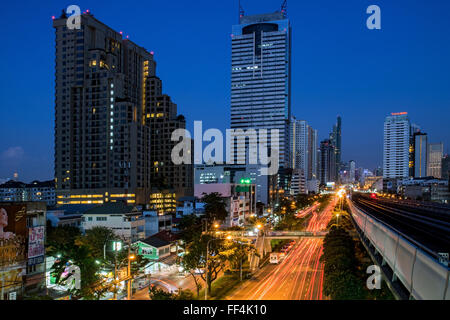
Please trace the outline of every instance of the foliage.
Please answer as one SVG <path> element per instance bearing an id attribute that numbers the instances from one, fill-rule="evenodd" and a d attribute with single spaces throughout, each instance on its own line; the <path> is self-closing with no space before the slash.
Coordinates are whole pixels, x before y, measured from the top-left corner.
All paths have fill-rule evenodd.
<path id="1" fill-rule="evenodd" d="M 186 243 L 187 243 L 191 242 L 194 238 L 199 236 L 201 234 L 202 230 L 202 226 L 201 219 L 196 216 L 192 214 L 193 215 L 187 215 L 182 217 L 180 222 L 178 224 L 178 228 L 180 231 L 180 238 Z"/>
<path id="2" fill-rule="evenodd" d="M 47 238 L 47 255 L 51 256 L 58 257 L 53 266 L 54 274 L 56 278 L 56 282 L 60 284 L 65 284 L 66 278 L 63 277 L 63 273 L 68 265 L 72 264 L 80 267 L 81 279 L 81 290 L 71 289 L 69 291 L 75 299 L 98 299 L 103 296 L 106 292 L 113 290 L 113 284 L 107 283 L 100 273 L 101 269 L 114 270 L 114 264 L 116 263 L 119 269 L 126 266 L 128 259 L 128 251 L 125 249 L 115 255 L 111 249 L 103 251 L 109 246 L 103 247 L 113 240 L 119 240 L 112 230 L 104 227 L 97 227 L 86 231 L 85 236 L 76 228 L 70 227 L 58 227 L 49 230 Z M 149 261 L 141 256 L 137 256 L 131 265 L 131 275 L 135 276 L 144 265 Z"/>
<path id="3" fill-rule="evenodd" d="M 224 239 L 214 238 L 208 234 L 195 238 L 186 249 L 186 253 L 183 258 L 182 263 L 184 269 L 189 271 L 197 285 L 197 295 L 199 295 L 200 289 L 198 282 L 198 277 L 204 280 L 210 292 L 211 289 L 211 285 L 217 278 L 226 265 L 230 265 L 231 267 L 236 269 L 240 267 L 241 263 L 254 247 L 245 243 L 237 243 L 233 241 L 228 241 Z M 200 269 L 207 270 L 203 273 L 197 275 L 192 271 Z M 208 265 L 206 269 L 206 259 L 207 245 L 208 247 Z M 206 283 L 206 272 L 208 276 L 208 280 Z"/>
<path id="4" fill-rule="evenodd" d="M 46 245 L 46 249 L 47 255 L 54 256 L 58 255 L 71 249 L 74 245 L 77 238 L 81 236 L 81 232 L 78 228 L 69 226 L 63 226 L 61 227 L 51 228 L 47 230 Z"/>
<path id="5" fill-rule="evenodd" d="M 151 300 L 176 300 L 175 298 L 175 294 L 168 292 L 153 285 L 152 284 L 149 288 L 149 295 Z"/>
<path id="6" fill-rule="evenodd" d="M 323 247 L 323 254 L 320 259 L 324 264 L 324 283 L 323 287 L 324 293 L 334 300 L 380 299 L 394 299 L 384 282 L 381 290 L 368 290 L 365 283 L 367 275 L 365 272 L 368 266 L 372 263 L 360 241 L 353 241 L 351 234 L 354 234 L 354 228 L 352 223 L 350 214 L 345 211 L 335 211 L 333 217 L 328 226 L 329 231 L 324 240 Z M 339 213 L 339 218 L 337 218 L 337 213 Z"/>
<path id="7" fill-rule="evenodd" d="M 302 194 L 298 194 L 296 197 L 296 205 L 298 209 L 302 209 L 312 205 L 315 201 L 315 196 L 313 195 Z"/>
<path id="8" fill-rule="evenodd" d="M 204 208 L 206 217 L 210 222 L 215 221 L 225 221 L 228 214 L 225 201 L 222 197 L 218 192 L 214 192 L 209 194 L 203 193 L 201 200 L 205 204 Z"/>
<path id="9" fill-rule="evenodd" d="M 193 300 L 194 296 L 192 292 L 189 290 L 181 290 L 181 289 L 176 293 L 171 293 L 164 290 L 153 285 L 152 284 L 149 288 L 149 295 L 152 301 L 153 300 Z"/>
<path id="10" fill-rule="evenodd" d="M 111 246 L 111 241 L 120 239 L 111 229 L 104 227 L 93 227 L 92 229 L 86 230 L 84 237 L 78 237 L 76 241 L 78 245 L 88 247 L 91 251 L 92 256 L 96 259 L 103 259 L 105 254 L 107 260 L 113 261 L 113 252 L 111 249 L 107 250 L 106 246 Z"/>

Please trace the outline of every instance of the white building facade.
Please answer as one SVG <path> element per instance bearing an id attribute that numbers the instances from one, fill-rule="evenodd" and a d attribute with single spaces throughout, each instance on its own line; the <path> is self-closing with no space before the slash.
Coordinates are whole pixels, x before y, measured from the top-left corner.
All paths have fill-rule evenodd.
<path id="1" fill-rule="evenodd" d="M 409 177 L 409 152 L 410 130 L 410 122 L 406 112 L 401 112 L 399 113 L 392 113 L 391 116 L 386 117 L 384 124 L 383 164 L 383 178 L 389 179 L 394 178 L 405 178 Z"/>

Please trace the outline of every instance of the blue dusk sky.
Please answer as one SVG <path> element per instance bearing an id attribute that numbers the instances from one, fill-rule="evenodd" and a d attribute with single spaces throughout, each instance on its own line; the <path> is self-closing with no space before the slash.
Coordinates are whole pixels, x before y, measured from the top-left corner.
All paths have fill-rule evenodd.
<path id="1" fill-rule="evenodd" d="M 444 142 L 444 151 L 449 152 L 450 137 L 450 0 L 342 0 L 290 0 L 288 4 L 288 14 L 292 27 L 292 113 L 299 119 L 307 120 L 312 127 L 318 129 L 320 140 L 327 137 L 338 114 L 342 116 L 342 157 L 345 162 L 353 158 L 359 166 L 371 169 L 382 164 L 383 120 L 391 112 L 408 112 L 411 120 L 428 133 L 430 142 Z M 178 112 L 187 116 L 188 129 L 192 129 L 194 120 L 203 120 L 203 129 L 216 128 L 224 130 L 229 127 L 230 95 L 231 26 L 238 21 L 238 1 L 207 0 L 123 1 L 107 0 L 78 1 L 2 1 L 0 19 L 3 40 L 0 52 L 0 179 L 11 178 L 16 170 L 21 181 L 53 178 L 54 80 L 54 31 L 51 17 L 60 15 L 62 9 L 76 3 L 83 10 L 89 9 L 95 17 L 118 31 L 122 31 L 136 43 L 155 53 L 158 75 L 163 81 L 163 89 L 178 105 Z M 282 0 L 242 0 L 242 5 L 247 15 L 279 11 Z M 381 8 L 381 30 L 367 30 L 366 25 L 366 8 L 374 3 Z"/>

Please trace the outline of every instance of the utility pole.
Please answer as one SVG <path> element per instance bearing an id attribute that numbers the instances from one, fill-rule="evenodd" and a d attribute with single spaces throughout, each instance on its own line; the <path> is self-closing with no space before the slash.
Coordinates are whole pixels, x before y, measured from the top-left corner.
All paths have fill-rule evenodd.
<path id="1" fill-rule="evenodd" d="M 115 251 L 114 258 L 114 293 L 113 300 L 117 300 L 117 251 Z"/>
<path id="2" fill-rule="evenodd" d="M 209 272 L 208 266 L 209 248 L 209 243 L 214 239 L 212 239 L 207 242 L 206 255 L 206 261 L 205 266 L 206 264 L 205 273 L 206 271 L 205 280 L 206 278 L 205 285 L 205 300 L 207 300 L 208 294 L 208 290 Z"/>
<path id="3" fill-rule="evenodd" d="M 131 283 L 132 285 L 131 276 L 131 261 L 130 248 L 130 244 L 128 247 L 128 257 L 127 255 L 128 263 L 128 268 L 127 273 L 128 277 L 127 286 L 127 300 L 131 300 Z"/>

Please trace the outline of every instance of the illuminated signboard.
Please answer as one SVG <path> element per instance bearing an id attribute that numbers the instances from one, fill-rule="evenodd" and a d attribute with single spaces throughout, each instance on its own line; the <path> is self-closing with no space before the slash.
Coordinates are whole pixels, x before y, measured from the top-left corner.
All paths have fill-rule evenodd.
<path id="1" fill-rule="evenodd" d="M 401 115 L 406 115 L 409 113 L 405 112 L 400 112 L 396 113 L 392 113 L 390 114 L 394 116 Z"/>
<path id="2" fill-rule="evenodd" d="M 41 256 L 43 256 L 45 252 L 44 245 L 44 239 L 45 227 L 43 226 L 38 226 L 40 227 L 29 228 L 29 232 L 28 253 L 28 259 L 33 258 Z"/>
<path id="3" fill-rule="evenodd" d="M 244 178 L 240 179 L 240 184 L 251 184 L 251 179 L 249 178 Z"/>

